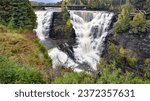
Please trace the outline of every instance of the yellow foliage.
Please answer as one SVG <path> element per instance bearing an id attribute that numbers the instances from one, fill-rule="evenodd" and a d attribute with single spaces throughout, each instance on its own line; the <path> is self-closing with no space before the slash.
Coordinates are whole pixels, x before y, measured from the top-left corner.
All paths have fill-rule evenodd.
<path id="1" fill-rule="evenodd" d="M 150 58 L 146 58 L 144 61 L 144 66 L 149 67 L 150 67 Z"/>
<path id="2" fill-rule="evenodd" d="M 125 57 L 125 49 L 121 47 L 119 53 L 120 51 L 120 56 L 123 57 Z"/>
<path id="3" fill-rule="evenodd" d="M 132 29 L 134 32 L 135 33 L 141 32 L 145 32 L 146 30 L 146 21 L 145 16 L 141 13 L 137 13 L 133 19 L 134 20 L 130 22 Z"/>
<path id="4" fill-rule="evenodd" d="M 72 26 L 71 21 L 69 18 L 66 23 L 66 27 L 67 29 L 71 29 Z"/>

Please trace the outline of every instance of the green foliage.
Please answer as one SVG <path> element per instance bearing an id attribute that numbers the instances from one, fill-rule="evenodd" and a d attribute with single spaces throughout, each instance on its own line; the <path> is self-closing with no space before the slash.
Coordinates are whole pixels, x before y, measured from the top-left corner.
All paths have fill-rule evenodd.
<path id="1" fill-rule="evenodd" d="M 148 0 L 130 0 L 130 2 L 133 6 L 134 5 L 135 8 L 143 9 L 148 10 L 150 10 L 149 7 L 149 5 L 150 1 Z"/>
<path id="2" fill-rule="evenodd" d="M 36 23 L 36 16 L 33 9 L 32 8 L 29 1 L 27 0 L 1 0 L 0 3 L 0 22 L 5 25 L 6 25 L 10 28 L 14 28 L 25 29 L 31 30 L 35 27 Z"/>
<path id="3" fill-rule="evenodd" d="M 146 79 L 149 79 L 150 81 L 150 69 L 148 69 L 147 71 L 146 69 L 145 75 L 144 75 Z M 150 83 L 150 82 L 149 81 L 149 83 Z"/>
<path id="4" fill-rule="evenodd" d="M 12 10 L 13 8 L 11 4 L 12 4 L 12 0 L 0 0 L 0 22 L 1 24 L 5 24 L 9 22 L 11 18 Z"/>
<path id="5" fill-rule="evenodd" d="M 51 67 L 51 63 L 50 65 L 51 61 L 51 60 L 48 54 L 48 52 L 46 48 L 44 47 L 42 43 L 41 44 L 38 40 L 34 42 L 38 45 L 40 51 L 43 55 L 44 57 L 43 56 L 44 61 L 48 67 Z"/>
<path id="6" fill-rule="evenodd" d="M 22 66 L 18 65 L 13 62 L 12 62 L 5 58 L 1 56 L 0 57 L 0 65 L 1 63 L 0 68 L 0 83 L 5 84 L 16 84 L 14 83 L 22 84 L 26 84 L 30 83 L 28 84 L 39 83 L 46 83 L 46 80 L 45 82 L 44 77 L 38 70 L 34 68 L 30 68 L 26 66 Z"/>
<path id="7" fill-rule="evenodd" d="M 149 77 L 150 72 L 148 72 L 144 75 L 148 76 L 144 78 L 144 79 L 140 77 L 133 75 L 135 74 L 131 72 L 127 72 L 126 70 L 125 74 L 120 68 L 117 68 L 117 64 L 114 60 L 111 64 L 105 64 L 106 67 L 102 68 L 104 69 L 98 74 L 100 75 L 96 82 L 96 83 L 105 84 L 137 84 L 141 83 L 139 84 L 145 83 L 149 83 L 150 81 L 150 79 L 146 79 Z"/>
<path id="8" fill-rule="evenodd" d="M 72 31 L 72 27 L 71 20 L 69 18 L 66 22 L 66 29 L 65 33 L 68 38 L 70 37 Z"/>
<path id="9" fill-rule="evenodd" d="M 53 83 L 56 84 L 89 84 L 94 83 L 94 79 L 91 77 L 92 76 L 88 74 L 83 72 L 81 73 L 76 73 L 70 72 L 72 73 L 66 72 L 63 77 L 59 77 L 55 79 Z"/>
<path id="10" fill-rule="evenodd" d="M 129 11 L 127 6 L 125 9 L 124 7 L 119 15 L 118 20 L 115 27 L 115 32 L 120 32 L 118 33 L 126 31 L 128 28 L 130 20 L 130 12 Z"/>
<path id="11" fill-rule="evenodd" d="M 146 58 L 144 61 L 144 66 L 149 67 L 150 67 L 150 58 Z"/>
<path id="12" fill-rule="evenodd" d="M 111 5 L 111 2 L 113 1 L 109 0 L 88 0 L 88 6 L 95 9 L 110 10 L 109 9 Z"/>
<path id="13" fill-rule="evenodd" d="M 66 23 L 66 27 L 67 29 L 71 29 L 72 27 L 71 20 L 69 18 Z"/>
<path id="14" fill-rule="evenodd" d="M 82 5 L 84 1 L 85 3 L 85 0 L 84 0 L 66 0 L 68 5 Z"/>
<path id="15" fill-rule="evenodd" d="M 114 44 L 113 43 L 109 43 L 108 46 L 108 53 L 111 55 L 115 55 L 117 52 L 118 47 Z"/>
<path id="16" fill-rule="evenodd" d="M 120 54 L 118 54 L 122 57 L 125 57 L 125 49 L 121 47 L 119 51 Z"/>
<path id="17" fill-rule="evenodd" d="M 128 65 L 132 67 L 136 65 L 137 61 L 137 59 L 133 57 L 127 57 L 127 61 Z"/>
<path id="18" fill-rule="evenodd" d="M 146 21 L 145 16 L 141 13 L 137 13 L 133 19 L 133 21 L 131 21 L 130 25 L 131 23 L 131 27 L 134 33 L 145 32 L 146 32 Z"/>
<path id="19" fill-rule="evenodd" d="M 67 8 L 65 7 L 63 11 L 63 18 L 66 23 L 69 18 L 69 16 Z"/>

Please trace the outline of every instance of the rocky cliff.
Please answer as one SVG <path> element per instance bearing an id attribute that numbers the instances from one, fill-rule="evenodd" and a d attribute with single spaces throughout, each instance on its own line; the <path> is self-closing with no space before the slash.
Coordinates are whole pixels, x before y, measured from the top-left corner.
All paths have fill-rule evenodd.
<path id="1" fill-rule="evenodd" d="M 66 23 L 63 18 L 63 13 L 61 12 L 54 12 L 53 16 L 52 27 L 51 26 L 52 29 L 50 35 L 51 38 L 55 40 L 57 40 L 57 42 L 61 44 L 64 43 L 73 44 L 74 40 L 73 40 L 75 36 L 75 32 L 73 28 L 69 30 L 71 30 L 71 33 L 69 33 L 67 32 Z"/>

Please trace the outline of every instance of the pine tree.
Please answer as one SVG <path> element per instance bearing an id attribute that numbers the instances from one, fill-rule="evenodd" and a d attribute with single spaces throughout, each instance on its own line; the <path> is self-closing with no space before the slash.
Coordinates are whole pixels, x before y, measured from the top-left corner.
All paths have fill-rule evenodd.
<path id="1" fill-rule="evenodd" d="M 10 21 L 12 10 L 12 4 L 11 6 L 12 2 L 11 0 L 0 0 L 0 23 L 5 25 L 7 23 Z"/>
<path id="2" fill-rule="evenodd" d="M 33 9 L 32 8 L 30 3 L 29 0 L 3 0 L 1 1 L 0 2 L 0 20 L 1 24 L 4 24 L 11 27 L 16 28 L 27 29 L 31 29 L 29 30 L 33 29 L 36 24 L 36 16 Z"/>
<path id="3" fill-rule="evenodd" d="M 18 28 L 17 27 L 21 28 L 25 29 L 24 28 L 26 29 L 30 28 L 28 29 L 33 29 L 36 23 L 35 24 L 36 20 L 36 16 L 28 0 L 11 0 L 13 1 L 12 5 L 13 7 L 13 11 L 12 15 L 11 20 L 14 26 L 14 27 Z"/>
<path id="4" fill-rule="evenodd" d="M 127 8 L 123 8 L 121 12 L 121 15 L 120 13 L 118 19 L 115 29 L 116 32 L 123 32 L 127 30 L 130 20 L 130 13 L 128 9 Z"/>

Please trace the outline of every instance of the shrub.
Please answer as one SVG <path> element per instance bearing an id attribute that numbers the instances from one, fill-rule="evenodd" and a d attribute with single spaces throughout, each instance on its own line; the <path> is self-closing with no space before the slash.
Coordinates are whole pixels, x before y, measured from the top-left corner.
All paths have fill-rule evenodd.
<path id="1" fill-rule="evenodd" d="M 107 67 L 102 69 L 104 70 L 102 71 L 101 71 L 99 75 L 100 75 L 97 80 L 96 83 L 101 84 L 135 84 L 139 83 L 137 84 L 141 83 L 139 84 L 145 83 L 149 83 L 150 81 L 149 79 L 144 79 L 140 77 L 134 75 L 134 73 L 130 72 L 124 72 L 126 73 L 122 72 L 122 71 L 121 69 L 116 67 L 116 63 L 114 61 L 113 63 L 108 65 L 107 63 Z M 150 77 L 150 75 L 149 77 L 150 72 L 148 72 L 144 75 L 148 77 L 146 78 Z"/>
<path id="2" fill-rule="evenodd" d="M 67 29 L 71 29 L 72 27 L 71 20 L 69 18 L 66 23 L 66 27 Z"/>
<path id="3" fill-rule="evenodd" d="M 137 13 L 133 19 L 134 20 L 130 22 L 131 26 L 132 29 L 134 33 L 145 32 L 146 32 L 146 21 L 145 16 L 141 13 Z"/>
<path id="4" fill-rule="evenodd" d="M 29 84 L 38 83 L 46 83 L 45 78 L 44 80 L 44 75 L 40 73 L 37 69 L 33 68 L 32 68 L 25 66 L 18 65 L 13 62 L 12 62 L 5 58 L 1 56 L 0 57 L 0 65 L 1 63 L 0 68 L 0 83 L 5 84 L 13 84 L 17 83 L 22 84 L 26 84 L 31 83 Z"/>
<path id="5" fill-rule="evenodd" d="M 107 66 L 107 61 L 106 60 L 102 58 L 101 60 L 100 58 L 100 61 L 97 66 L 100 68 L 98 69 L 106 68 Z"/>
<path id="6" fill-rule="evenodd" d="M 119 52 L 121 57 L 125 57 L 125 49 L 121 47 Z"/>
<path id="7" fill-rule="evenodd" d="M 144 73 L 145 78 L 150 80 L 150 69 L 149 69 L 147 71 L 146 69 L 145 75 Z"/>
<path id="8" fill-rule="evenodd" d="M 111 43 L 109 43 L 108 46 L 108 53 L 111 55 L 115 55 L 117 52 L 118 48 L 115 44 Z"/>
<path id="9" fill-rule="evenodd" d="M 56 84 L 89 84 L 94 83 L 94 80 L 91 75 L 88 74 L 83 72 L 81 73 L 76 73 L 70 72 L 72 73 L 66 72 L 63 77 L 59 77 L 55 79 L 53 83 Z"/>
<path id="10" fill-rule="evenodd" d="M 150 58 L 146 58 L 144 61 L 144 66 L 149 67 L 150 67 Z"/>
<path id="11" fill-rule="evenodd" d="M 127 57 L 127 62 L 130 67 L 131 65 L 131 67 L 136 65 L 137 61 L 137 59 L 133 57 L 129 58 L 131 57 Z"/>

